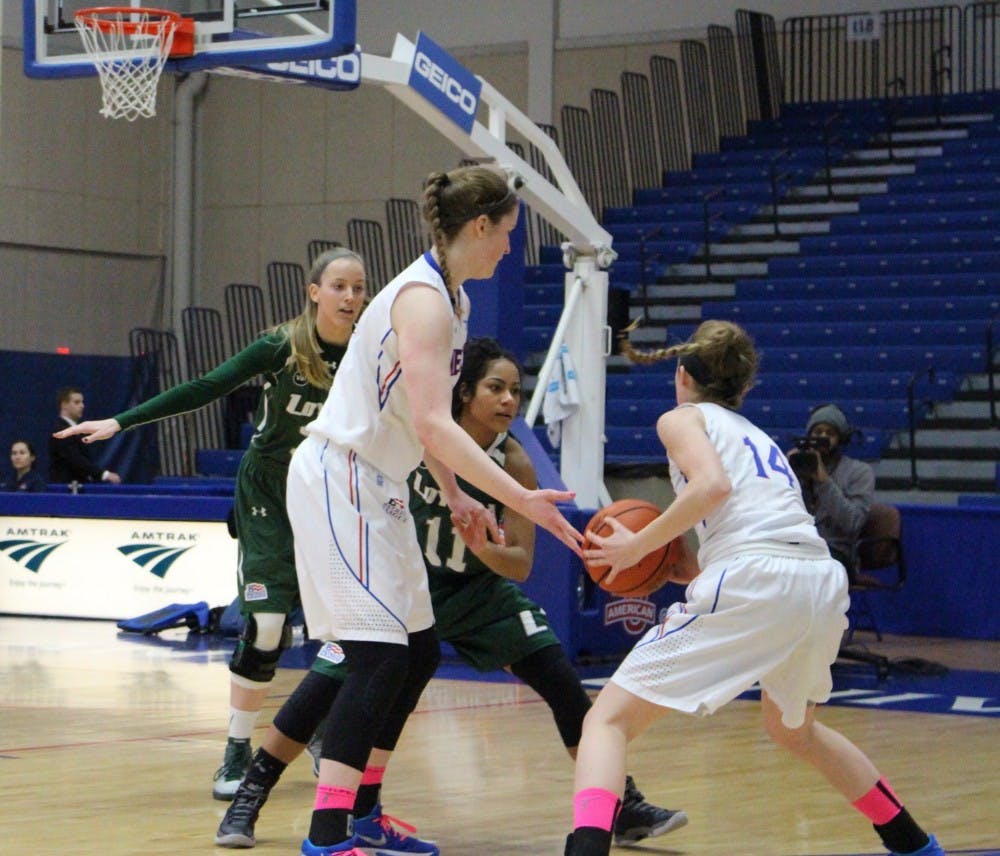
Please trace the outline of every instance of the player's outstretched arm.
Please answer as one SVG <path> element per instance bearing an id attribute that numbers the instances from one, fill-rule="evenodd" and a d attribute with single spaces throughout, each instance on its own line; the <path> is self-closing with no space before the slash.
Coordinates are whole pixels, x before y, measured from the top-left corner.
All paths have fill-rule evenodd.
<path id="1" fill-rule="evenodd" d="M 101 420 L 85 421 L 69 427 L 53 434 L 57 439 L 64 439 L 71 436 L 83 434 L 83 443 L 90 443 L 111 438 L 120 431 L 121 427 L 115 418 Z"/>

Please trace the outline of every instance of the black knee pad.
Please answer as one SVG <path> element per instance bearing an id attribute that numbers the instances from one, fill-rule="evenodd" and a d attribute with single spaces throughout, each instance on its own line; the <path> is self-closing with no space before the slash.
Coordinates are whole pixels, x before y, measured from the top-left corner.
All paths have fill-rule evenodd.
<path id="1" fill-rule="evenodd" d="M 273 724 L 283 735 L 297 742 L 304 744 L 308 743 L 322 719 L 327 715 L 342 685 L 341 681 L 315 671 L 309 671 L 282 706 L 274 718 Z"/>
<path id="2" fill-rule="evenodd" d="M 394 750 L 408 717 L 415 708 L 424 689 L 436 670 L 441 657 L 439 640 L 434 627 L 412 634 L 408 638 L 409 666 L 406 681 L 393 708 L 385 722 L 382 730 L 376 737 L 375 747 L 382 749 Z"/>
<path id="3" fill-rule="evenodd" d="M 409 649 L 403 645 L 376 642 L 340 641 L 346 656 L 348 674 L 332 706 L 323 738 L 322 756 L 340 762 L 358 770 L 364 770 L 369 755 L 407 682 L 409 666 Z"/>
<path id="4" fill-rule="evenodd" d="M 267 683 L 273 680 L 282 651 L 290 647 L 292 639 L 291 625 L 286 617 L 282 630 L 278 648 L 272 651 L 262 651 L 254 645 L 257 635 L 257 622 L 254 614 L 249 614 L 246 619 L 243 631 L 234 651 L 229 666 L 231 672 L 254 682 Z"/>
<path id="5" fill-rule="evenodd" d="M 511 672 L 533 689 L 544 699 L 552 711 L 561 738 L 566 748 L 574 748 L 579 744 L 584 718 L 591 706 L 591 702 L 566 654 L 560 645 L 552 645 L 533 653 L 510 666 Z"/>

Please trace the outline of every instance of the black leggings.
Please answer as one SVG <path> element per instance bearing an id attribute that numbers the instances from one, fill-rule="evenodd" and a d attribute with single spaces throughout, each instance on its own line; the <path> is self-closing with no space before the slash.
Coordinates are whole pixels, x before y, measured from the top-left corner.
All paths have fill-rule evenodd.
<path id="1" fill-rule="evenodd" d="M 434 627 L 409 635 L 407 646 L 389 643 L 341 640 L 345 652 L 348 674 L 330 710 L 323 739 L 322 755 L 363 772 L 372 749 L 394 750 L 407 718 L 415 707 L 424 688 L 434 673 L 440 660 L 440 647 Z"/>
<path id="2" fill-rule="evenodd" d="M 572 749 L 578 745 L 581 736 L 584 717 L 591 706 L 591 702 L 574 669 L 561 646 L 557 644 L 539 650 L 510 666 L 510 671 L 538 693 L 545 700 L 552 712 L 563 743 L 567 748 Z"/>

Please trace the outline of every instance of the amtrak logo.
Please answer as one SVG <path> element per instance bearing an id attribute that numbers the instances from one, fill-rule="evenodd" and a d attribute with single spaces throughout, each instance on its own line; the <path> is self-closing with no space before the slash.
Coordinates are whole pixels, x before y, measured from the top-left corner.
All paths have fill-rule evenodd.
<path id="1" fill-rule="evenodd" d="M 44 562 L 52 552 L 67 541 L 53 542 L 42 542 L 26 539 L 11 539 L 0 541 L 0 550 L 11 559 L 33 572 L 37 573 Z"/>
<path id="2" fill-rule="evenodd" d="M 624 598 L 611 601 L 604 606 L 604 625 L 609 626 L 616 623 L 622 623 L 626 632 L 632 635 L 638 635 L 644 632 L 646 628 L 653 625 L 656 621 L 656 605 L 648 600 L 628 598 Z"/>
<path id="3" fill-rule="evenodd" d="M 181 548 L 167 547 L 157 543 L 136 543 L 119 546 L 117 550 L 127 557 L 133 562 L 159 578 L 164 578 L 169 569 L 176 560 L 192 547 Z"/>

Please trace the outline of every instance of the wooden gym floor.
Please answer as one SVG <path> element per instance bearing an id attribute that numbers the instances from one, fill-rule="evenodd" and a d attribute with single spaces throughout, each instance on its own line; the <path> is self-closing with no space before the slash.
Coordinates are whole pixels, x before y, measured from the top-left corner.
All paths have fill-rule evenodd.
<path id="1" fill-rule="evenodd" d="M 211 799 L 211 777 L 221 758 L 228 706 L 228 660 L 232 643 L 170 630 L 151 641 L 119 635 L 112 623 L 0 616 L 0 854 L 26 854 L 222 854 L 212 841 L 226 804 Z M 442 856 L 491 856 L 509 853 L 561 855 L 571 816 L 572 765 L 559 742 L 548 709 L 533 692 L 517 684 L 434 678 L 409 723 L 391 765 L 383 793 L 386 811 L 414 824 L 441 846 Z M 634 745 L 628 768 L 650 800 L 688 812 L 690 825 L 631 851 L 662 855 L 841 856 L 882 852 L 871 828 L 815 775 L 770 745 L 760 728 L 757 702 L 738 700 L 707 721 L 669 715 Z M 849 735 L 875 759 L 912 812 L 953 853 L 1000 853 L 1000 719 L 829 705 L 821 720 Z M 257 854 L 295 854 L 308 829 L 315 784 L 308 755 L 292 764 L 264 809 L 257 827 Z M 1000 672 L 1000 643 L 896 638 L 875 647 L 885 654 L 929 658 L 954 669 Z M 281 669 L 261 720 L 258 736 L 303 672 Z"/>

